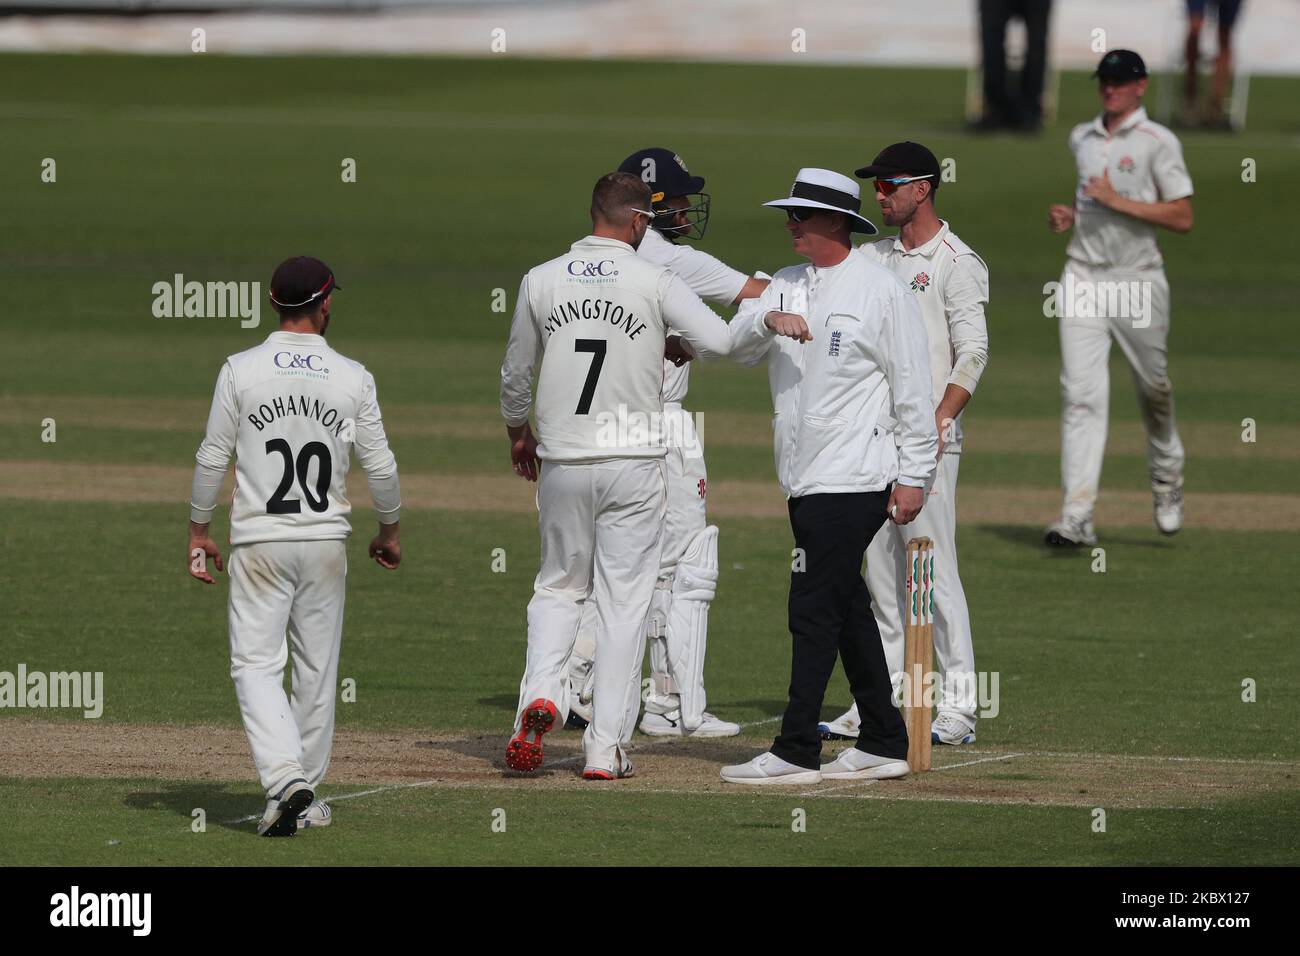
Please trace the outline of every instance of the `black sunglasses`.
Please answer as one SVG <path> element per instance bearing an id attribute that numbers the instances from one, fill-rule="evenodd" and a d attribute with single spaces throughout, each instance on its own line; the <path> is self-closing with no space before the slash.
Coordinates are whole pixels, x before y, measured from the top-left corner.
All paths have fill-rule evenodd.
<path id="1" fill-rule="evenodd" d="M 824 212 L 824 210 L 808 209 L 797 209 L 787 208 L 787 215 L 788 219 L 797 223 L 803 223 Z"/>

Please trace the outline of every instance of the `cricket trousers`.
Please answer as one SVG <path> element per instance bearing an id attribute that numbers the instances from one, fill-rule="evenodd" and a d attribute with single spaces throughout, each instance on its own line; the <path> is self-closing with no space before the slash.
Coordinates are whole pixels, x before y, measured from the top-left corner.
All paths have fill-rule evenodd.
<path id="1" fill-rule="evenodd" d="M 631 735 L 639 707 L 646 618 L 659 570 L 665 496 L 664 467 L 662 457 L 577 463 L 543 462 L 538 492 L 541 563 L 528 609 L 528 645 L 515 726 L 518 732 L 524 708 L 539 697 L 554 702 L 564 722 L 569 706 L 567 663 L 577 637 L 584 603 L 590 598 L 597 610 L 592 698 L 593 718 L 583 735 L 587 766 L 618 772 L 620 742 Z"/>
<path id="2" fill-rule="evenodd" d="M 941 454 L 934 482 L 919 516 L 905 526 L 886 521 L 868 547 L 866 579 L 897 699 L 901 702 L 901 687 L 904 676 L 905 648 L 903 613 L 907 600 L 907 541 L 917 537 L 930 537 L 934 547 L 935 656 L 939 674 L 937 703 L 939 712 L 958 714 L 973 724 L 977 715 L 977 679 L 968 606 L 958 571 L 956 544 L 956 495 L 960 453 Z"/>
<path id="3" fill-rule="evenodd" d="M 321 784 L 330 762 L 347 574 L 346 548 L 343 540 L 319 541 L 274 541 L 235 546 L 230 554 L 228 611 L 232 677 L 244 724 L 261 783 L 270 799 L 293 779 L 303 779 L 314 789 Z M 291 694 L 286 697 L 283 684 L 285 665 L 292 658 Z"/>
<path id="4" fill-rule="evenodd" d="M 671 613 L 677 566 L 707 527 L 706 512 L 707 475 L 702 444 L 689 414 L 677 403 L 669 402 L 665 404 L 665 419 L 673 422 L 664 460 L 666 489 L 666 506 L 659 572 L 647 626 L 653 680 L 644 701 L 647 711 L 663 714 L 682 708 L 681 719 L 687 730 L 694 730 L 702 721 L 707 702 L 702 675 L 707 636 L 705 626 L 693 629 L 679 627 L 681 621 Z M 577 642 L 566 671 L 574 678 L 574 661 L 589 662 L 594 656 L 594 639 L 597 617 L 596 600 L 589 600 L 584 604 Z M 637 714 L 632 714 L 623 743 L 629 743 Z M 688 661 L 694 666 L 673 668 L 672 659 Z M 571 691 L 582 694 L 581 680 L 575 680 Z M 659 685 L 665 676 L 672 682 L 668 687 Z"/>
<path id="5" fill-rule="evenodd" d="M 808 769 L 820 768 L 821 739 L 818 727 L 825 692 L 839 655 L 862 720 L 857 748 L 878 756 L 906 758 L 908 743 L 906 726 L 892 699 L 891 678 L 862 567 L 864 553 L 885 521 L 889 489 L 877 492 L 808 495 L 788 500 L 788 508 L 797 550 L 804 560 L 792 569 L 788 615 L 793 648 L 789 700 L 780 731 L 770 750 L 781 759 Z"/>
<path id="6" fill-rule="evenodd" d="M 1142 291 L 1145 315 L 1133 315 L 1134 309 L 1126 309 L 1128 316 L 1109 315 L 1110 308 L 1098 306 L 1091 309 L 1062 309 L 1060 318 L 1062 418 L 1062 477 L 1064 493 L 1063 516 L 1091 521 L 1097 497 L 1108 428 L 1109 376 L 1108 362 L 1112 337 L 1119 345 L 1132 370 L 1141 416 L 1147 435 L 1147 459 L 1153 491 L 1182 488 L 1185 454 L 1175 423 L 1172 385 L 1168 376 L 1168 339 L 1170 328 L 1169 286 L 1162 269 L 1123 272 L 1091 267 L 1070 260 L 1062 276 L 1062 286 L 1083 282 L 1132 284 Z M 1103 314 L 1077 315 L 1079 311 Z"/>

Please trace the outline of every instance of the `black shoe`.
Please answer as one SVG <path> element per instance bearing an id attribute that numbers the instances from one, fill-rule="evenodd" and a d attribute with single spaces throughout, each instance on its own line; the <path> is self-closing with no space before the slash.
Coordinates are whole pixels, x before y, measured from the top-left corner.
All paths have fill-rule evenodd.
<path id="1" fill-rule="evenodd" d="M 292 781 L 283 788 L 279 797 L 268 801 L 267 809 L 257 827 L 259 836 L 270 837 L 292 837 L 297 835 L 297 819 L 311 804 L 315 798 L 313 790 L 301 779 Z"/>
<path id="2" fill-rule="evenodd" d="M 565 730 L 585 731 L 590 722 L 571 709 L 564 725 Z"/>

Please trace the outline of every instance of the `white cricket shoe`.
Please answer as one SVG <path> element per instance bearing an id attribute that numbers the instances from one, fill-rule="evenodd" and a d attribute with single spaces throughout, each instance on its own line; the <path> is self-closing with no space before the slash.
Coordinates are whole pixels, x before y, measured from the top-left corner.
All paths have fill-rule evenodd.
<path id="1" fill-rule="evenodd" d="M 257 826 L 257 835 L 268 837 L 291 837 L 297 835 L 296 819 L 314 801 L 314 793 L 305 780 L 297 779 L 288 783 L 276 797 L 269 799 L 263 816 Z"/>
<path id="2" fill-rule="evenodd" d="M 821 766 L 821 774 L 823 778 L 833 780 L 895 779 L 907 776 L 910 771 L 906 759 L 877 756 L 853 747 L 845 749 L 833 762 Z"/>
<path id="3" fill-rule="evenodd" d="M 726 782 L 756 785 L 781 784 L 815 784 L 823 782 L 821 770 L 800 767 L 785 761 L 769 751 L 761 754 L 745 764 L 722 767 L 721 779 Z"/>
<path id="4" fill-rule="evenodd" d="M 1161 533 L 1167 535 L 1172 535 L 1179 531 L 1183 522 L 1183 495 L 1181 487 L 1165 490 L 1153 490 L 1153 502 L 1154 518 L 1156 526 Z"/>
<path id="5" fill-rule="evenodd" d="M 642 733 L 651 736 L 687 736 L 695 738 L 713 738 L 737 736 L 741 729 L 738 724 L 721 720 L 709 712 L 704 713 L 702 722 L 697 729 L 687 734 L 682 723 L 680 708 L 664 714 L 648 711 L 644 714 L 639 726 Z"/>
<path id="6" fill-rule="evenodd" d="M 297 829 L 329 827 L 332 822 L 332 812 L 330 807 L 321 800 L 314 800 L 307 809 L 300 814 L 297 819 Z"/>
<path id="7" fill-rule="evenodd" d="M 823 740 L 842 740 L 857 739 L 860 731 L 860 722 L 859 713 L 855 702 L 848 711 L 829 723 L 819 723 L 819 730 Z"/>
<path id="8" fill-rule="evenodd" d="M 1062 516 L 1057 522 L 1047 528 L 1044 541 L 1049 545 L 1059 547 L 1092 546 L 1098 544 L 1093 522 L 1089 519 L 1085 519 L 1069 516 Z"/>
<path id="9" fill-rule="evenodd" d="M 957 745 L 974 744 L 976 739 L 973 722 L 956 714 L 946 713 L 940 713 L 934 722 L 931 729 L 931 739 L 933 744 Z"/>

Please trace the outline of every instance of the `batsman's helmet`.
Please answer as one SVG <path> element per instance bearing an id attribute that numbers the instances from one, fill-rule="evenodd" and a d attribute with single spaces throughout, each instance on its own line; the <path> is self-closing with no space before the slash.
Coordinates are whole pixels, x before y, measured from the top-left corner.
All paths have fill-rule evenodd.
<path id="1" fill-rule="evenodd" d="M 652 209 L 658 214 L 651 225 L 668 239 L 682 238 L 699 239 L 703 237 L 709 217 L 710 196 L 702 191 L 705 183 L 704 177 L 691 175 L 682 158 L 670 150 L 660 147 L 640 149 L 628 157 L 619 165 L 617 170 L 639 176 L 652 190 Z M 679 204 L 684 198 L 686 205 Z"/>

